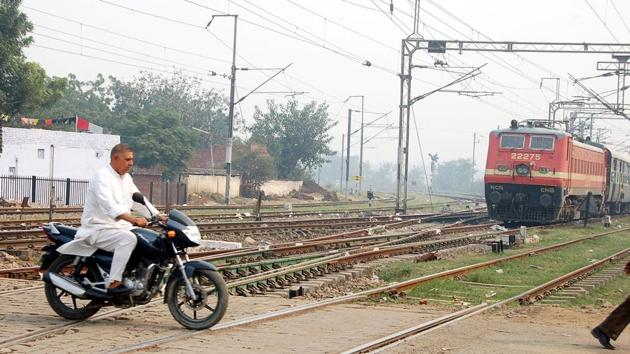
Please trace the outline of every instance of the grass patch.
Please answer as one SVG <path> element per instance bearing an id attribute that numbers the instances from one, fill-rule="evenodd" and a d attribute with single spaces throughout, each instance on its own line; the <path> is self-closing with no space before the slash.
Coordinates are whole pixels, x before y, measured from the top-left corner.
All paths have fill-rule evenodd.
<path id="1" fill-rule="evenodd" d="M 554 251 L 501 264 L 469 273 L 463 276 L 461 280 L 480 283 L 519 286 L 536 286 L 617 252 L 630 247 L 630 232 L 626 231 L 579 243 Z M 387 282 L 400 281 L 481 262 L 499 258 L 528 250 L 532 250 L 610 230 L 593 223 L 587 227 L 575 226 L 556 227 L 542 230 L 529 230 L 530 233 L 535 233 L 542 237 L 541 243 L 534 245 L 525 245 L 516 249 L 507 250 L 502 255 L 490 254 L 476 255 L 436 261 L 427 263 L 398 262 L 380 270 L 378 275 Z M 472 303 L 479 303 L 485 301 L 498 301 L 518 294 L 528 289 L 524 287 L 497 287 L 482 288 L 451 279 L 438 280 L 423 284 L 408 291 L 408 296 L 435 299 L 459 299 Z M 628 222 L 628 218 L 621 222 Z"/>

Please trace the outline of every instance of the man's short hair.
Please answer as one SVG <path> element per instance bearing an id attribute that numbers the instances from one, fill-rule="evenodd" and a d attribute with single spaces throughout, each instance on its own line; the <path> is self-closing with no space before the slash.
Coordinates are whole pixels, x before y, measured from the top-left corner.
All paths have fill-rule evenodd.
<path id="1" fill-rule="evenodd" d="M 115 145 L 112 149 L 110 153 L 110 158 L 113 158 L 114 155 L 119 153 L 132 152 L 133 152 L 133 150 L 129 145 L 122 143 Z"/>

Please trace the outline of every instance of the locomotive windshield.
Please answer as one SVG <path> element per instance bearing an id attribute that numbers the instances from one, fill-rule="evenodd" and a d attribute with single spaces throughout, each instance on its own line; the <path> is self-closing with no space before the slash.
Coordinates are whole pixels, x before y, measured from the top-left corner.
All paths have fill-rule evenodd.
<path id="1" fill-rule="evenodd" d="M 503 148 L 522 149 L 524 146 L 525 136 L 523 135 L 513 135 L 509 134 L 511 135 L 501 135 L 500 147 Z"/>
<path id="2" fill-rule="evenodd" d="M 532 136 L 530 142 L 530 148 L 534 150 L 553 150 L 554 144 L 554 138 L 550 136 Z"/>

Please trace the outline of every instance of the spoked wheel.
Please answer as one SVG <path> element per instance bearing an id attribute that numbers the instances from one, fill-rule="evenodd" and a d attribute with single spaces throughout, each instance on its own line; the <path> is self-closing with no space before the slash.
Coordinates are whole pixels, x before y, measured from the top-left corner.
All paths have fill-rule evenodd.
<path id="1" fill-rule="evenodd" d="M 209 328 L 219 322 L 226 312 L 228 304 L 228 295 L 224 280 L 218 272 L 202 269 L 196 269 L 192 275 L 191 280 L 193 289 L 198 299 L 193 300 L 187 295 L 184 280 L 180 277 L 171 281 L 166 292 L 167 300 L 169 309 L 173 317 L 182 325 L 187 328 L 194 329 L 204 329 Z"/>
<path id="2" fill-rule="evenodd" d="M 99 310 L 101 306 L 93 300 L 81 299 L 47 282 L 45 284 L 45 292 L 48 303 L 57 314 L 65 318 L 73 320 L 83 320 L 90 317 Z M 73 279 L 79 283 L 85 278 L 89 279 L 94 283 L 99 277 L 95 270 L 87 266 L 83 266 L 79 269 L 72 265 L 76 256 L 67 256 L 63 255 L 56 259 L 49 268 L 48 271 L 66 277 Z"/>

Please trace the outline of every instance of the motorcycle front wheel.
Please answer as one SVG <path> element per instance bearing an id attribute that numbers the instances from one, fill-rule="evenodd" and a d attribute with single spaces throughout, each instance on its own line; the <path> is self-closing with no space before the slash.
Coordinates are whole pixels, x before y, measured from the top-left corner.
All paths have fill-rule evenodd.
<path id="1" fill-rule="evenodd" d="M 210 328 L 220 321 L 226 312 L 228 304 L 228 292 L 224 281 L 221 275 L 215 271 L 203 269 L 197 269 L 193 273 L 190 279 L 197 299 L 193 300 L 187 295 L 184 280 L 180 277 L 174 278 L 170 281 L 166 291 L 167 301 L 169 310 L 176 321 L 186 328 L 198 330 Z"/>
<path id="2" fill-rule="evenodd" d="M 52 309 L 59 315 L 67 319 L 74 320 L 83 320 L 88 318 L 97 312 L 101 307 L 98 303 L 93 300 L 88 300 L 79 298 L 47 282 L 45 284 L 45 292 L 47 300 Z M 80 284 L 83 278 L 87 278 L 93 282 L 97 281 L 99 276 L 93 268 L 84 265 L 79 269 L 73 265 L 76 256 L 62 255 L 53 261 L 48 270 L 48 272 L 56 273 L 65 277 L 72 278 Z"/>

